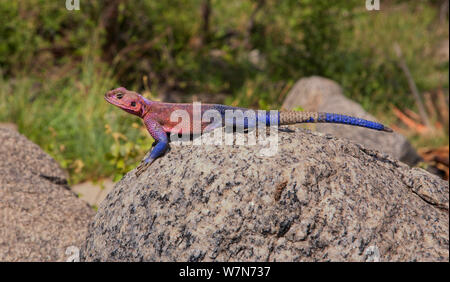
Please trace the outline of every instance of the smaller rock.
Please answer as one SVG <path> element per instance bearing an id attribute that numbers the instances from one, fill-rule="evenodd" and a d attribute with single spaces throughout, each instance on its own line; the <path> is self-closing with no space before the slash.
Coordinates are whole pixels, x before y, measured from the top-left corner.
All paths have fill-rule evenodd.
<path id="1" fill-rule="evenodd" d="M 94 210 L 72 192 L 67 184 L 67 175 L 54 160 L 37 146 L 15 131 L 0 127 L 0 185 L 0 261 L 65 261 L 70 258 L 77 260 L 79 256 L 79 248 L 84 241 L 86 235 L 88 222 L 94 216 Z"/>

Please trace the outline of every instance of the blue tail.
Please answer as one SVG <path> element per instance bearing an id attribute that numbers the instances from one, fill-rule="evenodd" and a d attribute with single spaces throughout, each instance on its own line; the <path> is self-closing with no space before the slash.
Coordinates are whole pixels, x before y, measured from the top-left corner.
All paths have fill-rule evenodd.
<path id="1" fill-rule="evenodd" d="M 368 128 L 376 130 L 383 131 L 392 132 L 392 129 L 383 125 L 383 124 L 359 118 L 349 116 L 345 115 L 330 113 L 320 113 L 319 115 L 318 122 L 333 123 L 339 123 L 357 126 Z"/>
<path id="2" fill-rule="evenodd" d="M 320 112 L 312 112 L 290 111 L 282 112 L 278 111 L 272 112 L 268 111 L 261 116 L 259 113 L 254 113 L 253 118 L 242 118 L 238 120 L 233 117 L 225 118 L 225 123 L 242 126 L 245 128 L 252 128 L 256 126 L 258 122 L 265 123 L 267 126 L 272 125 L 283 125 L 301 123 L 339 123 L 362 127 L 387 132 L 393 132 L 392 129 L 380 123 L 345 115 L 339 114 Z M 235 108 L 229 107 L 233 110 L 231 111 L 242 110 L 247 113 L 254 110 Z"/>

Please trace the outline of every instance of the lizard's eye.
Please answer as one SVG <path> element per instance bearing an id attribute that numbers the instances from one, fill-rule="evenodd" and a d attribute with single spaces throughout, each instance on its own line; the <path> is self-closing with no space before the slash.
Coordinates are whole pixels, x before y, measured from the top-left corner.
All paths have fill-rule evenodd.
<path id="1" fill-rule="evenodd" d="M 116 94 L 117 99 L 119 99 L 123 98 L 124 94 L 121 92 L 120 92 Z"/>
<path id="2" fill-rule="evenodd" d="M 131 106 L 134 107 L 136 106 L 136 102 L 132 101 L 134 102 L 131 102 Z"/>

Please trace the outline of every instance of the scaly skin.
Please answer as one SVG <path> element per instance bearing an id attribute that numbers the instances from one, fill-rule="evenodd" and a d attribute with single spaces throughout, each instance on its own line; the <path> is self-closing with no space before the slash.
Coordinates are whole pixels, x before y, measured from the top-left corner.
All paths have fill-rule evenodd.
<path id="1" fill-rule="evenodd" d="M 166 103 L 149 100 L 137 93 L 121 87 L 110 91 L 105 94 L 105 100 L 129 113 L 133 114 L 142 118 L 146 127 L 150 134 L 155 140 L 154 147 L 149 155 L 137 168 L 136 175 L 138 176 L 155 161 L 154 160 L 163 154 L 167 148 L 169 142 L 167 134 L 173 133 L 190 134 L 200 134 L 220 126 L 227 125 L 231 125 L 248 128 L 253 128 L 257 126 L 258 118 L 262 118 L 262 122 L 267 125 L 282 125 L 298 123 L 313 122 L 341 123 L 369 128 L 381 131 L 392 132 L 390 128 L 378 123 L 343 115 L 337 114 L 313 112 L 303 112 L 293 111 L 279 112 L 275 115 L 270 115 L 269 111 L 264 117 L 256 116 L 254 119 L 246 118 L 242 120 L 231 119 L 227 120 L 224 112 L 228 110 L 234 111 L 239 110 L 245 113 L 253 110 L 216 104 L 202 104 L 199 113 L 194 113 L 194 109 L 193 104 L 171 103 Z M 171 121 L 170 118 L 172 113 L 177 110 L 181 110 L 189 115 L 190 124 L 184 128 L 189 128 L 187 132 L 180 130 L 179 121 Z M 207 110 L 217 110 L 223 119 L 223 123 L 217 125 L 210 122 L 202 121 L 201 117 Z M 201 126 L 195 129 L 196 118 Z"/>

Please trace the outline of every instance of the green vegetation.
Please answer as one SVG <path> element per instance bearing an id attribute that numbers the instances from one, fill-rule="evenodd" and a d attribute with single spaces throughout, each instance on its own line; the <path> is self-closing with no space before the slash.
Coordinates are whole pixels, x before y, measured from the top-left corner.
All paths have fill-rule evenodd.
<path id="1" fill-rule="evenodd" d="M 415 107 L 404 75 L 397 65 L 392 45 L 395 40 L 402 47 L 407 63 L 420 90 L 448 89 L 448 62 L 443 62 L 434 55 L 436 47 L 444 38 L 448 38 L 448 18 L 444 25 L 440 23 L 436 1 L 392 1 L 382 5 L 382 11 L 367 12 L 364 8 L 364 1 L 291 0 L 241 1 L 198 0 L 182 1 L 81 1 L 81 11 L 67 11 L 62 1 L 29 0 L 17 1 L 0 0 L 0 122 L 14 122 L 21 132 L 48 152 L 70 172 L 72 183 L 84 180 L 114 175 L 118 178 L 137 164 L 150 147 L 152 142 L 139 120 L 105 103 L 102 96 L 107 90 L 122 85 L 146 94 L 183 93 L 189 102 L 189 96 L 201 93 L 228 95 L 224 103 L 255 108 L 279 108 L 290 87 L 301 77 L 315 75 L 329 77 L 342 85 L 347 95 L 384 121 L 394 120 L 391 110 L 391 104 L 401 109 Z M 445 136 L 433 140 L 433 145 L 448 144 L 448 131 Z M 411 136 L 415 144 L 426 144 L 423 138 Z"/>

